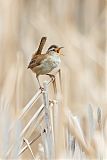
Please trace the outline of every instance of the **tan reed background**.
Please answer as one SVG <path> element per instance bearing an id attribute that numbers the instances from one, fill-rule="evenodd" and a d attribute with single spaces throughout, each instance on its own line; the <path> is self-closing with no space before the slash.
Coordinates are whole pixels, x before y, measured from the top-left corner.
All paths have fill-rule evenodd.
<path id="1" fill-rule="evenodd" d="M 48 39 L 44 48 L 44 51 L 46 51 L 47 47 L 52 44 L 56 44 L 64 47 L 63 52 L 61 69 L 62 71 L 63 95 L 64 99 L 63 106 L 69 106 L 73 113 L 81 116 L 85 113 L 86 107 L 89 103 L 96 107 L 101 106 L 105 112 L 103 113 L 107 114 L 107 108 L 106 110 L 107 100 L 107 38 L 107 17 L 106 13 L 107 7 L 107 1 L 105 0 L 45 0 L 46 1 L 40 0 L 0 0 L 0 94 L 1 110 L 6 109 L 11 112 L 12 120 L 20 112 L 23 107 L 30 99 L 35 93 L 38 89 L 38 85 L 34 74 L 29 70 L 27 70 L 27 66 L 29 62 L 32 55 L 38 46 L 41 37 L 46 35 Z M 45 78 L 45 76 L 40 78 L 42 83 Z M 37 107 L 40 103 L 38 100 Z M 32 115 L 28 115 L 27 120 L 30 116 Z M 35 110 L 30 113 L 32 114 Z"/>

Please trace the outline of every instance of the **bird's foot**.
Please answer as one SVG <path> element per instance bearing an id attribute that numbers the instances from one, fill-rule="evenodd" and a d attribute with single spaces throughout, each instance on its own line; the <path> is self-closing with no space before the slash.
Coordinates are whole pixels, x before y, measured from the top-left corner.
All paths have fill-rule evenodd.
<path id="1" fill-rule="evenodd" d="M 44 88 L 40 86 L 40 88 L 39 88 L 41 91 L 42 93 L 44 90 Z"/>
<path id="2" fill-rule="evenodd" d="M 50 74 L 46 74 L 52 79 L 53 82 L 55 79 L 55 75 Z"/>
<path id="3" fill-rule="evenodd" d="M 49 105 L 54 104 L 53 100 L 49 100 Z"/>

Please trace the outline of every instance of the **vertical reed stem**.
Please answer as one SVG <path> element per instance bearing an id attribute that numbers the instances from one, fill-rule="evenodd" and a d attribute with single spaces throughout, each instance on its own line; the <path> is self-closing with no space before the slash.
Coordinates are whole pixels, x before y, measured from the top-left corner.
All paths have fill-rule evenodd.
<path id="1" fill-rule="evenodd" d="M 52 143 L 53 145 L 52 141 L 51 128 L 50 123 L 51 125 L 50 121 L 49 108 L 48 90 L 48 84 L 46 80 L 43 84 L 44 88 L 43 97 L 44 105 L 44 109 L 45 113 L 44 120 L 45 125 L 46 133 L 44 137 L 45 137 L 45 144 L 44 148 L 45 146 L 46 155 L 46 159 L 50 160 L 51 158 L 52 160 L 52 145 L 53 147 Z"/>

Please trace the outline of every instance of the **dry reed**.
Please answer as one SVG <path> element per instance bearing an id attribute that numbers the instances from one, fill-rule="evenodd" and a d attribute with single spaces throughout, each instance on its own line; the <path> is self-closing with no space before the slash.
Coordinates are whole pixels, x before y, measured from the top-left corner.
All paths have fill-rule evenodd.
<path id="1" fill-rule="evenodd" d="M 107 154 L 106 150 L 107 144 L 107 119 L 106 117 L 107 111 L 106 107 L 107 101 L 107 36 L 106 32 L 107 28 L 107 4 L 106 0 L 87 0 L 83 1 L 79 0 L 53 0 L 49 1 L 35 0 L 29 1 L 21 0 L 20 2 L 17 0 L 0 0 L 0 81 L 0 159 L 75 159 L 107 159 Z M 54 81 L 50 80 L 46 77 L 41 78 L 42 82 L 47 81 L 47 82 L 44 94 L 38 88 L 35 77 L 27 68 L 27 65 L 32 54 L 37 47 L 38 41 L 43 36 L 47 36 L 48 40 L 44 49 L 45 50 L 51 44 L 56 44 L 64 46 L 64 55 L 62 58 L 61 72 L 57 73 Z M 91 103 L 93 105 L 86 106 Z"/>

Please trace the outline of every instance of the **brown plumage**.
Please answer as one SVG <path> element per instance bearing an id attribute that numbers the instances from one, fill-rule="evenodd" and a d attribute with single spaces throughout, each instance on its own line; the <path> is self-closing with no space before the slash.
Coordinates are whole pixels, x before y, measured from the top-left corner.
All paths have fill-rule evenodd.
<path id="1" fill-rule="evenodd" d="M 30 68 L 35 74 L 35 70 L 34 70 L 36 66 L 38 66 L 41 62 L 41 61 L 45 55 L 43 55 L 41 56 L 42 51 L 44 46 L 47 39 L 47 37 L 42 37 L 38 48 L 36 52 L 34 53 L 30 62 L 28 66 L 28 68 Z M 41 86 L 38 78 L 38 74 L 36 74 L 36 77 L 38 81 L 40 88 L 43 88 Z"/>
<path id="2" fill-rule="evenodd" d="M 35 74 L 36 72 L 36 77 L 38 81 L 40 88 L 42 89 L 41 85 L 40 84 L 38 76 L 41 75 L 46 75 L 44 74 L 50 75 L 49 73 L 60 64 L 60 50 L 62 47 L 59 48 L 58 46 L 54 45 L 52 45 L 50 46 L 45 54 L 42 54 L 42 52 L 44 45 L 46 41 L 46 37 L 42 37 L 39 45 L 38 49 L 32 57 L 32 58 L 28 66 L 28 68 L 30 68 Z"/>
<path id="3" fill-rule="evenodd" d="M 36 65 L 40 65 L 39 64 L 42 59 L 42 57 L 45 57 L 43 56 L 44 55 L 40 56 L 42 52 L 44 46 L 47 39 L 47 37 L 42 37 L 38 48 L 36 52 L 32 55 L 32 58 L 28 66 L 28 68 L 32 69 L 35 65 L 38 66 Z"/>
<path id="4" fill-rule="evenodd" d="M 48 55 L 46 54 L 43 54 L 39 55 L 35 55 L 31 60 L 28 66 L 28 68 L 30 68 L 33 72 L 33 68 L 40 65 L 42 63 L 42 59 L 43 61 L 46 57 L 47 58 Z"/>

